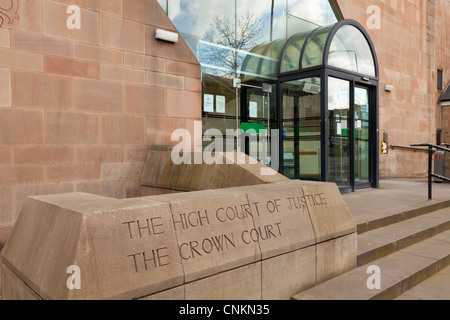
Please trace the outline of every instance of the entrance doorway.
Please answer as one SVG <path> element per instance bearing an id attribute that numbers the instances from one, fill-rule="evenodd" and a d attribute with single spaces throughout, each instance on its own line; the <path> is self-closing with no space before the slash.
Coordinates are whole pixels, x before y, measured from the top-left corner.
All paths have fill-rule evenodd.
<path id="1" fill-rule="evenodd" d="M 276 130 L 277 126 L 276 115 L 276 104 L 272 94 L 276 88 L 276 84 L 264 83 L 259 83 L 253 84 L 247 83 L 243 84 L 237 78 L 234 83 L 236 91 L 236 127 L 239 135 L 237 149 L 270 168 L 272 159 L 272 145 L 271 141 L 272 135 L 272 130 Z"/>
<path id="2" fill-rule="evenodd" d="M 248 56 L 245 65 L 248 69 L 243 70 L 249 73 L 257 66 L 274 74 L 274 61 L 278 61 L 276 85 L 263 85 L 267 79 L 243 83 L 236 91 L 240 118 L 237 122 L 236 127 L 240 126 L 244 135 L 266 130 L 270 136 L 270 129 L 278 128 L 279 139 L 276 145 L 272 142 L 270 149 L 271 156 L 278 147 L 279 172 L 291 179 L 322 181 L 336 183 L 342 192 L 350 192 L 364 188 L 377 188 L 379 183 L 379 165 L 378 98 L 379 71 L 377 58 L 373 44 L 363 26 L 353 20 L 343 20 L 333 25 L 320 27 L 293 35 L 281 46 L 270 43 L 264 48 L 260 46 L 254 54 Z M 251 140 L 241 150 L 252 155 L 252 150 L 261 151 Z M 273 53 L 269 56 L 261 55 L 267 51 Z M 269 48 L 276 48 L 276 56 Z M 272 87 L 272 94 L 264 90 Z"/>
<path id="3" fill-rule="evenodd" d="M 378 187 L 378 72 L 378 64 L 374 48 L 367 33 L 359 23 L 351 20 L 344 20 L 332 26 L 320 27 L 311 32 L 297 34 L 288 40 L 280 57 L 278 84 L 280 112 L 281 149 L 280 156 L 282 163 L 280 172 L 292 179 L 324 181 L 336 183 L 342 192 L 350 192 L 363 188 Z"/>
<path id="4" fill-rule="evenodd" d="M 370 188 L 374 183 L 375 162 L 373 158 L 377 143 L 377 132 L 374 126 L 376 117 L 374 105 L 375 100 L 371 98 L 375 95 L 375 88 L 345 79 L 328 76 L 328 110 L 329 138 L 328 163 L 329 181 L 335 182 L 343 191 L 353 191 L 357 189 Z"/>

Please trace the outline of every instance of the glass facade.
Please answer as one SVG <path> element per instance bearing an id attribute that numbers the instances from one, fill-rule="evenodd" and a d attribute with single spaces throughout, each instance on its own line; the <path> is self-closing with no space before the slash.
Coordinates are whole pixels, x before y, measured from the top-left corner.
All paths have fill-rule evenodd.
<path id="1" fill-rule="evenodd" d="M 202 67 L 203 127 L 205 146 L 220 132 L 225 137 L 235 137 L 222 149 L 242 151 L 269 166 L 274 155 L 280 160 L 279 172 L 292 179 L 298 179 L 335 182 L 343 191 L 350 191 L 360 187 L 376 187 L 378 183 L 378 65 L 372 42 L 362 26 L 354 20 L 341 20 L 336 13 L 334 1 L 322 0 L 263 0 L 259 1 L 241 0 L 230 1 L 212 0 L 207 2 L 196 0 L 159 0 L 161 5 L 198 59 Z M 275 129 L 277 141 L 271 139 Z"/>
<path id="2" fill-rule="evenodd" d="M 218 129 L 224 133 L 228 129 L 239 130 L 242 123 L 254 123 L 262 125 L 264 129 L 277 129 L 277 93 L 275 89 L 269 98 L 262 91 L 257 93 L 246 90 L 240 90 L 236 93 L 233 83 L 234 78 L 242 79 L 242 83 L 260 86 L 264 83 L 275 84 L 277 80 L 280 54 L 288 38 L 301 31 L 307 32 L 322 26 L 336 23 L 339 19 L 336 15 L 333 2 L 326 0 L 261 0 L 257 2 L 250 0 L 207 0 L 157 0 L 198 59 L 202 67 L 203 117 L 203 130 Z M 249 117 L 249 112 L 245 112 L 250 102 L 253 108 L 257 103 L 257 117 Z"/>

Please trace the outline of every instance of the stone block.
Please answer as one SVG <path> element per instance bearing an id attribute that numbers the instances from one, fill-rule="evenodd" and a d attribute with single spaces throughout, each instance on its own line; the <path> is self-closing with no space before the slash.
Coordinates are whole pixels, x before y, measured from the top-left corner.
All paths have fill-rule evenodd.
<path id="1" fill-rule="evenodd" d="M 10 31 L 11 30 L 2 28 L 1 30 L 0 28 L 0 47 L 5 48 L 10 48 Z"/>
<path id="2" fill-rule="evenodd" d="M 10 49 L 0 48 L 0 67 L 9 68 L 20 69 L 30 71 L 35 71 L 42 72 L 44 69 L 44 59 L 43 55 L 30 52 L 26 52 L 21 50 L 14 50 Z"/>
<path id="3" fill-rule="evenodd" d="M 101 45 L 132 52 L 145 53 L 145 25 L 116 17 L 105 15 L 101 15 L 100 20 L 100 30 L 101 28 L 100 41 Z"/>
<path id="4" fill-rule="evenodd" d="M 20 300 L 34 301 L 43 300 L 34 292 L 15 274 L 6 266 L 2 263 L 0 263 L 0 270 L 2 274 L 2 278 L 0 284 L 0 288 L 3 292 L 0 292 L 0 297 L 4 300 L 11 300 L 9 301 Z M 6 295 L 1 293 L 7 292 L 7 298 L 2 298 Z"/>
<path id="5" fill-rule="evenodd" d="M 91 9 L 91 10 L 108 14 L 123 17 L 123 5 L 124 1 L 122 0 L 99 1 L 95 0 L 73 0 L 74 4 L 79 6 L 82 8 Z"/>
<path id="6" fill-rule="evenodd" d="M 209 165 L 205 163 L 203 158 L 204 154 L 196 153 L 191 153 L 183 155 L 184 163 L 178 164 L 174 164 L 171 153 L 167 151 L 150 151 L 142 178 L 142 185 L 172 189 L 183 191 L 191 191 L 228 188 L 232 187 L 263 184 L 271 181 L 285 181 L 288 179 L 277 173 L 269 178 L 266 176 L 261 175 L 261 169 L 267 168 L 258 162 L 253 165 L 240 165 L 235 162 L 226 165 L 228 154 L 216 154 L 216 162 L 221 164 L 215 164 Z M 243 161 L 249 163 L 250 159 L 247 155 L 241 154 Z M 158 131 L 158 125 L 154 128 Z"/>
<path id="7" fill-rule="evenodd" d="M 0 189 L 0 224 L 3 225 L 12 225 L 14 221 L 13 206 L 12 196 L 13 192 L 13 188 L 11 187 L 5 187 L 1 186 Z M 1 252 L 1 247 L 0 250 Z"/>
<path id="8" fill-rule="evenodd" d="M 72 181 L 83 181 L 96 180 L 100 179 L 101 175 L 101 165 L 97 163 L 84 163 L 86 164 L 57 165 L 51 166 L 47 166 L 45 171 L 46 181 L 50 183 L 54 183 Z"/>
<path id="9" fill-rule="evenodd" d="M 31 294 L 42 299 L 147 299 L 230 300 L 271 300 L 288 299 L 298 292 L 312 287 L 325 277 L 342 273 L 356 265 L 356 233 L 349 233 L 335 238 L 336 233 L 345 233 L 344 229 L 332 228 L 318 228 L 313 224 L 338 225 L 334 220 L 344 216 L 335 213 L 343 209 L 336 199 L 341 196 L 337 188 L 329 188 L 329 184 L 311 184 L 297 181 L 224 189 L 172 194 L 121 200 L 81 193 L 29 197 L 2 252 L 2 263 L 9 269 L 3 272 L 3 278 L 14 285 L 5 287 L 4 298 L 26 298 Z M 325 219 L 310 219 L 312 214 L 328 214 L 328 210 L 312 212 L 313 204 L 319 207 L 319 203 L 335 214 Z M 135 172 L 124 166 L 111 164 L 110 169 L 117 172 L 112 175 L 131 176 Z M 75 190 L 94 187 L 99 181 L 75 183 Z M 126 182 L 111 180 L 111 187 L 125 193 Z M 115 193 L 99 183 L 101 193 Z M 28 291 L 20 291 L 20 280 L 27 285 Z M 321 230 L 320 239 L 329 239 L 322 241 L 317 240 L 314 230 Z M 161 160 L 171 152 L 159 152 Z M 71 286 L 79 284 L 79 290 L 70 290 Z M 18 278 L 10 279 L 8 270 Z"/>
<path id="10" fill-rule="evenodd" d="M 336 184 L 331 183 L 325 184 L 303 186 L 304 199 L 309 210 L 312 223 L 317 239 L 318 244 L 319 243 L 353 233 L 357 233 L 356 225 L 347 206 L 336 185 Z"/>
<path id="11" fill-rule="evenodd" d="M 65 39 L 52 37 L 37 33 L 33 32 L 25 32 L 13 30 L 11 33 L 11 48 L 40 53 L 51 55 L 70 57 L 72 56 L 73 47 L 72 45 L 72 41 Z M 65 29 L 65 23 L 64 26 Z"/>
<path id="12" fill-rule="evenodd" d="M 295 294 L 316 285 L 316 260 L 315 247 L 313 246 L 299 250 L 263 261 L 262 264 L 262 300 L 289 300 Z"/>
<path id="13" fill-rule="evenodd" d="M 146 142 L 146 120 L 144 116 L 134 116 L 112 115 L 102 115 L 102 125 L 101 140 L 103 145 L 116 145 L 139 146 L 144 146 Z"/>
<path id="14" fill-rule="evenodd" d="M 156 196 L 151 199 L 169 202 L 172 210 L 172 220 L 179 244 L 179 252 L 182 262 L 185 275 L 185 282 L 190 282 L 251 263 L 256 262 L 261 259 L 258 239 L 247 241 L 243 240 L 243 234 L 254 229 L 252 215 L 254 214 L 245 194 L 224 194 L 219 191 L 206 191 L 178 194 L 174 196 Z"/>
<path id="15" fill-rule="evenodd" d="M 124 96 L 125 112 L 132 114 L 136 114 L 152 116 L 159 116 L 164 117 L 167 115 L 166 108 L 167 99 L 166 94 L 166 89 L 162 88 L 156 88 L 148 86 L 125 85 Z"/>
<path id="16" fill-rule="evenodd" d="M 307 206 L 302 200 L 301 188 L 295 186 L 291 187 L 287 186 L 269 185 L 266 187 L 250 187 L 245 189 L 249 203 L 250 203 L 255 214 L 254 218 L 255 229 L 245 234 L 244 241 L 250 241 L 255 239 L 259 239 L 263 259 L 266 259 L 313 245 L 317 242 L 311 222 Z"/>
<path id="17" fill-rule="evenodd" d="M 183 280 L 182 265 L 168 255 L 178 252 L 176 239 L 170 221 L 170 205 L 142 199 L 118 200 L 79 193 L 77 194 L 34 197 L 29 199 L 11 235 L 10 240 L 2 252 L 2 262 L 22 279 L 42 299 L 135 299 L 181 285 Z M 67 267 L 77 265 L 81 273 L 81 290 L 68 290 L 67 281 L 70 276 L 67 272 Z M 38 234 L 32 230 L 42 230 Z M 5 297 L 9 297 L 9 292 L 5 292 Z"/>
<path id="18" fill-rule="evenodd" d="M 134 69 L 108 65 L 101 65 L 101 78 L 105 80 L 117 81 L 127 83 L 146 84 L 146 74 L 144 70 L 138 70 Z"/>
<path id="19" fill-rule="evenodd" d="M 124 66 L 147 70 L 152 71 L 163 73 L 165 72 L 166 61 L 165 59 L 147 55 L 130 52 L 124 52 Z"/>
<path id="20" fill-rule="evenodd" d="M 38 110 L 11 108 L 0 108 L 0 133 L 0 145 L 14 146 L 25 145 L 42 144 L 44 140 L 44 131 L 43 126 L 44 116 L 42 111 Z"/>
<path id="21" fill-rule="evenodd" d="M 116 82 L 95 80 L 80 78 L 74 78 L 74 107 L 79 110 L 99 112 L 116 113 L 123 113 L 123 89 L 122 84 Z"/>
<path id="22" fill-rule="evenodd" d="M 99 44 L 99 15 L 97 12 L 89 10 L 81 9 L 81 28 L 72 30 L 67 27 L 67 20 L 69 16 L 67 13 L 67 9 L 68 5 L 51 1 L 43 0 L 44 28 L 45 34 L 57 37 L 95 44 Z"/>
<path id="23" fill-rule="evenodd" d="M 167 74 L 163 73 L 147 71 L 147 84 L 151 86 L 167 88 L 175 89 L 184 90 L 184 77 L 180 76 Z"/>
<path id="24" fill-rule="evenodd" d="M 198 92 L 184 91 L 172 89 L 167 89 L 167 116 L 177 118 L 201 119 L 201 108 L 198 107 L 201 106 L 201 94 Z"/>
<path id="25" fill-rule="evenodd" d="M 99 142 L 99 116 L 95 114 L 89 114 L 69 112 L 47 111 L 45 119 L 45 140 L 47 144 L 54 145 L 97 145 Z"/>
<path id="26" fill-rule="evenodd" d="M 12 147 L 0 147 L 0 165 L 12 165 L 13 161 L 13 151 Z"/>
<path id="27" fill-rule="evenodd" d="M 112 163 L 123 162 L 125 158 L 124 149 L 122 146 L 108 146 L 104 147 L 100 146 L 83 146 L 75 148 L 75 162 L 80 163 L 92 162 L 103 163 Z"/>
<path id="28" fill-rule="evenodd" d="M 51 73 L 70 76 L 75 77 L 81 77 L 95 79 L 100 79 L 100 64 L 92 62 L 85 62 L 67 58 L 63 57 L 51 56 L 45 56 L 44 61 L 44 71 L 47 73 Z"/>
<path id="29" fill-rule="evenodd" d="M 122 65 L 124 60 L 124 55 L 123 51 L 92 45 L 87 44 L 83 43 L 75 42 L 74 45 L 73 51 L 74 58 L 96 62 L 100 62 L 117 65 Z"/>
<path id="30" fill-rule="evenodd" d="M 26 1 L 20 1 L 19 7 L 19 11 L 20 21 L 15 21 L 13 24 L 9 25 L 10 29 L 19 30 L 36 33 L 42 33 L 43 27 L 43 6 L 42 1 L 34 1 L 28 0 Z"/>
<path id="31" fill-rule="evenodd" d="M 261 266 L 261 262 L 253 264 L 222 273 L 209 278 L 191 283 L 185 286 L 185 300 L 226 300 L 230 301 L 261 300 L 262 283 Z"/>
<path id="32" fill-rule="evenodd" d="M 357 235 L 355 233 L 350 235 L 331 240 L 317 245 L 317 282 L 322 283 L 339 275 L 343 274 L 356 268 L 357 266 L 357 262 L 355 258 L 357 255 Z"/>
<path id="33" fill-rule="evenodd" d="M 124 1 L 124 18 L 130 20 L 146 24 L 151 24 L 153 19 L 154 1 L 140 0 L 131 0 L 129 1 Z"/>
<path id="34" fill-rule="evenodd" d="M 10 69 L 0 69 L 0 107 L 11 107 L 11 73 Z"/>
<path id="35" fill-rule="evenodd" d="M 14 155 L 14 163 L 17 165 L 49 165 L 68 164 L 74 162 L 74 149 L 70 147 L 57 147 L 49 146 L 45 147 L 38 146 L 34 147 L 19 147 L 15 148 Z"/>
<path id="36" fill-rule="evenodd" d="M 25 107 L 59 109 L 72 109 L 73 89 L 73 78 L 54 75 L 16 71 L 12 71 L 12 105 L 15 107 Z"/>

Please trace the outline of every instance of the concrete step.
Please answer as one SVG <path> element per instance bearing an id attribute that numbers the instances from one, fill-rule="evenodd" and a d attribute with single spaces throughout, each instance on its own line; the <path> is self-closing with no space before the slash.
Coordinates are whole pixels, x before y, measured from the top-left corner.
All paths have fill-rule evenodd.
<path id="1" fill-rule="evenodd" d="M 398 297 L 394 300 L 450 300 L 450 267 L 448 267 L 437 273 L 428 279 L 419 284 Z"/>
<path id="2" fill-rule="evenodd" d="M 434 212 L 446 208 L 450 208 L 450 200 L 445 200 L 443 201 L 439 201 L 427 203 L 415 203 L 408 205 L 398 205 L 390 209 L 384 208 L 383 210 L 384 214 L 370 214 L 374 217 L 369 217 L 361 221 L 357 221 L 357 230 L 358 234 L 361 234 L 387 226 Z M 353 205 L 363 205 L 358 202 L 354 204 L 351 202 L 349 206 L 351 210 Z M 352 213 L 353 215 L 355 210 L 359 208 L 353 208 Z M 378 199 L 379 201 L 383 201 L 382 199 Z"/>
<path id="3" fill-rule="evenodd" d="M 450 229 L 450 208 L 446 208 L 431 213 L 425 214 L 364 233 L 358 235 L 358 254 L 357 267 L 362 266 L 371 262 L 408 247 L 409 246 L 434 236 Z"/>
<path id="4" fill-rule="evenodd" d="M 396 298 L 443 269 L 450 265 L 450 231 L 446 231 L 435 236 L 415 244 L 368 264 L 355 269 L 315 287 L 295 295 L 292 299 L 297 300 L 390 300 Z M 370 289 L 367 284 L 370 283 L 374 275 L 368 267 L 375 266 L 379 267 L 381 284 L 380 289 Z"/>

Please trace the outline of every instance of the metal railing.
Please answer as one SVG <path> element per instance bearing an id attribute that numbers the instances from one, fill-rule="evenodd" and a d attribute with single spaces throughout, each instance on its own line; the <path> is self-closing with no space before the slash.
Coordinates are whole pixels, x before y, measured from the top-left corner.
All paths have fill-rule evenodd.
<path id="1" fill-rule="evenodd" d="M 429 156 L 428 163 L 428 199 L 431 201 L 433 197 L 432 190 L 432 183 L 433 177 L 438 178 L 445 181 L 450 182 L 450 178 L 444 177 L 444 176 L 433 173 L 433 159 L 434 149 L 443 151 L 448 152 L 450 152 L 450 148 L 445 147 L 432 144 L 412 144 L 411 147 L 428 147 L 428 152 Z M 444 144 L 448 147 L 450 146 L 450 145 Z"/>

